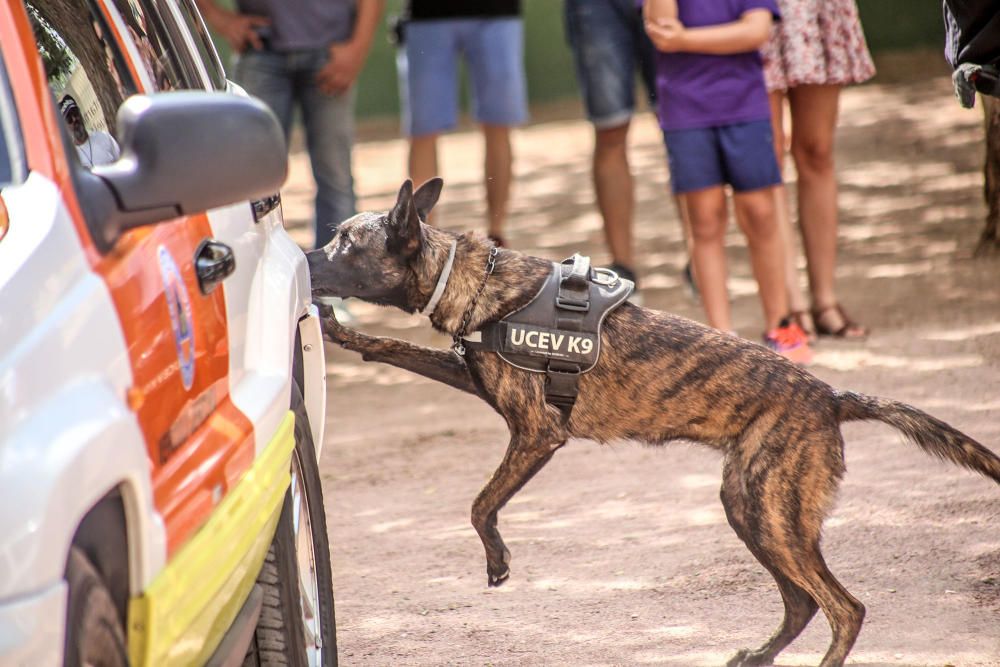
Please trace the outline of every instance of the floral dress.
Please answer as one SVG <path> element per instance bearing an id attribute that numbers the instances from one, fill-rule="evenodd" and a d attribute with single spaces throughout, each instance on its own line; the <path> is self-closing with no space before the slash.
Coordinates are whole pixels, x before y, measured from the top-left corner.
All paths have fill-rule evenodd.
<path id="1" fill-rule="evenodd" d="M 771 38 L 762 50 L 765 66 L 765 79 L 769 91 L 782 90 L 802 85 L 845 84 L 859 83 L 869 79 L 875 74 L 875 68 L 865 40 L 855 0 L 777 0 L 783 19 L 775 24 Z"/>

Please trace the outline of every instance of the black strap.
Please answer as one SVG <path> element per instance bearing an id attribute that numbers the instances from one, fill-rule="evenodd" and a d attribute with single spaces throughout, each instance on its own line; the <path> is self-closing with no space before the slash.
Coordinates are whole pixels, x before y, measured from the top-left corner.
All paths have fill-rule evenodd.
<path id="1" fill-rule="evenodd" d="M 560 282 L 556 302 L 556 328 L 571 331 L 581 331 L 585 317 L 590 309 L 590 285 L 591 269 L 589 257 L 574 254 L 570 259 L 566 260 L 560 264 Z"/>
<path id="2" fill-rule="evenodd" d="M 581 370 L 579 365 L 562 362 L 558 360 L 550 360 L 545 375 L 545 400 L 559 409 L 563 417 L 563 423 L 568 422 L 577 398 L 579 390 L 579 381 Z"/>
<path id="3" fill-rule="evenodd" d="M 558 309 L 582 313 L 588 312 L 590 308 L 590 276 L 591 270 L 589 257 L 574 254 L 572 258 L 572 264 L 568 266 L 569 259 L 560 264 L 561 278 L 556 303 Z"/>

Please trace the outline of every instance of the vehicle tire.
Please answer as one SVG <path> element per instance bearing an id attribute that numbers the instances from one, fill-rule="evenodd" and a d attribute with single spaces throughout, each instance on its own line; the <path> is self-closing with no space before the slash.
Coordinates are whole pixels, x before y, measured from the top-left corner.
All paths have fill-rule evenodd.
<path id="1" fill-rule="evenodd" d="M 289 665 L 293 667 L 310 666 L 337 667 L 337 653 L 331 567 L 320 476 L 307 413 L 298 387 L 293 383 L 292 409 L 295 414 L 295 448 L 292 459 L 292 482 L 286 494 L 276 532 L 257 582 L 264 592 L 261 615 L 244 666 L 276 667 Z"/>
<path id="2" fill-rule="evenodd" d="M 68 589 L 64 658 L 64 666 L 69 667 L 79 667 L 83 665 L 98 667 L 125 667 L 128 663 L 124 632 L 122 622 L 107 586 L 93 565 L 81 549 L 72 546 L 68 557 L 65 575 Z"/>

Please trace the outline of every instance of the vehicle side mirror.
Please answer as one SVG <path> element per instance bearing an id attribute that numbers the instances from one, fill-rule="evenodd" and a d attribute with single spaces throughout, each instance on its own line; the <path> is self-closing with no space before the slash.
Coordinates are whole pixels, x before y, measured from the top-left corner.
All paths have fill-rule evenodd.
<path id="1" fill-rule="evenodd" d="M 277 192 L 287 176 L 287 150 L 283 132 L 272 112 L 259 100 L 224 93 L 185 91 L 132 96 L 120 108 L 116 119 L 121 156 L 114 164 L 96 167 L 78 179 L 84 190 L 83 197 L 105 200 L 85 202 L 85 207 L 96 213 L 90 221 L 100 246 L 110 248 L 122 231 L 242 201 L 256 199 Z M 110 191 L 113 201 L 101 196 L 100 190 Z"/>

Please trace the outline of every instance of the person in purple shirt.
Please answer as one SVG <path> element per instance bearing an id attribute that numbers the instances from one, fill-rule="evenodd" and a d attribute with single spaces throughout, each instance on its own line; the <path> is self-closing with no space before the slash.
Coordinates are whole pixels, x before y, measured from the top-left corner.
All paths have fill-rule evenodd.
<path id="1" fill-rule="evenodd" d="M 784 285 L 785 247 L 776 223 L 774 187 L 782 182 L 773 147 L 769 100 L 764 83 L 762 61 L 758 49 L 768 40 L 773 20 L 780 18 L 775 0 L 647 0 L 644 7 L 645 27 L 657 51 L 657 88 L 658 112 L 666 143 L 673 191 L 685 201 L 691 223 L 691 259 L 709 325 L 724 331 L 732 331 L 724 240 L 728 220 L 725 186 L 731 186 L 740 224 L 747 239 L 765 319 L 764 342 L 769 348 L 798 363 L 809 363 L 812 355 L 804 333 L 789 317 L 788 300 Z"/>

